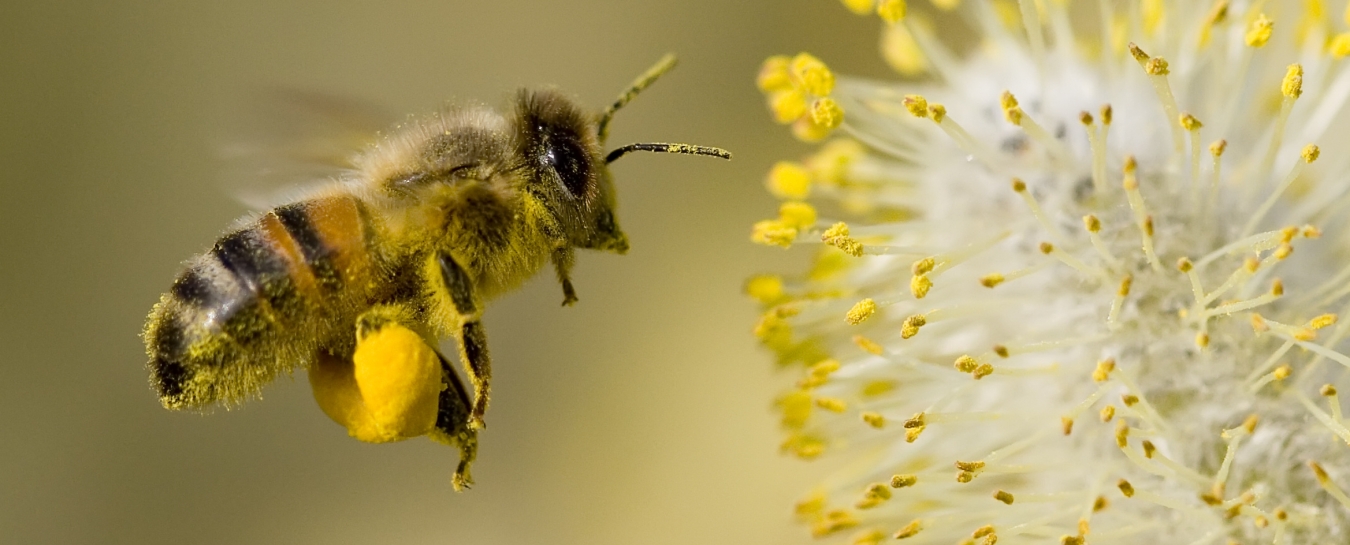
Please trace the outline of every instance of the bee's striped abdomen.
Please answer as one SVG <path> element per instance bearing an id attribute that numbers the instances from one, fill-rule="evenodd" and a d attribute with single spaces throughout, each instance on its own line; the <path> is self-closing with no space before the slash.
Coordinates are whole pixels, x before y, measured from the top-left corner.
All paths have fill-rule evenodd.
<path id="1" fill-rule="evenodd" d="M 222 237 L 208 252 L 195 258 L 152 312 L 145 332 L 152 383 L 165 405 L 174 408 L 199 407 L 218 401 L 233 402 L 252 394 L 277 375 L 307 364 L 328 332 L 351 319 L 367 298 L 361 287 L 371 286 L 372 260 L 366 241 L 372 227 L 359 202 L 350 196 L 311 200 L 279 207 L 246 226 Z"/>

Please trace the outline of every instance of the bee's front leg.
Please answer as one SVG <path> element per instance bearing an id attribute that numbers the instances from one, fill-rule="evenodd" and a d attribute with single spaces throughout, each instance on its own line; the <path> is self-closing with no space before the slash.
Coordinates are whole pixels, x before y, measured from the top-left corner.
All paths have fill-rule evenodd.
<path id="1" fill-rule="evenodd" d="M 554 250 L 551 257 L 558 278 L 562 286 L 564 294 L 564 300 L 561 306 L 570 306 L 578 301 L 574 287 L 570 279 L 570 271 L 574 261 L 574 251 L 572 248 L 563 246 Z"/>
<path id="2" fill-rule="evenodd" d="M 485 333 L 480 320 L 482 305 L 468 273 L 449 253 L 440 252 L 436 259 L 443 286 L 448 293 L 450 308 L 454 315 L 449 326 L 450 331 L 457 341 L 461 361 L 466 367 L 475 395 L 468 413 L 467 425 L 470 430 L 485 428 L 483 419 L 489 400 L 491 367 Z"/>

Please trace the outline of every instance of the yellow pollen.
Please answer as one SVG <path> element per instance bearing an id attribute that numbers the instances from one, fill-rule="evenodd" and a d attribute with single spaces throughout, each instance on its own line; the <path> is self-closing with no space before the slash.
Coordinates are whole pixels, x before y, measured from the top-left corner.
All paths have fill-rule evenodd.
<path id="1" fill-rule="evenodd" d="M 905 17 L 907 8 L 905 0 L 881 0 L 877 6 L 877 14 L 885 21 L 890 24 L 898 22 Z"/>
<path id="2" fill-rule="evenodd" d="M 1270 294 L 1276 296 L 1282 296 L 1284 291 L 1283 282 L 1279 279 L 1274 279 L 1271 287 Z"/>
<path id="3" fill-rule="evenodd" d="M 1076 536 L 1066 535 L 1061 537 L 1061 545 L 1082 545 L 1085 543 L 1085 539 L 1080 536 Z"/>
<path id="4" fill-rule="evenodd" d="M 755 82 L 761 91 L 768 92 L 789 90 L 792 85 L 789 70 L 790 59 L 786 56 L 780 55 L 770 57 L 764 61 Z"/>
<path id="5" fill-rule="evenodd" d="M 791 61 L 789 67 L 790 73 L 806 92 L 816 96 L 827 96 L 832 92 L 834 84 L 834 75 L 824 63 L 812 55 L 803 52 L 794 57 Z"/>
<path id="6" fill-rule="evenodd" d="M 1022 121 L 1023 113 L 1015 97 L 1008 91 L 1004 91 L 1000 100 L 1001 106 L 1005 116 L 1005 119 L 1014 125 L 1020 126 Z"/>
<path id="7" fill-rule="evenodd" d="M 1243 267 L 1247 272 L 1251 273 L 1255 273 L 1259 269 L 1260 265 L 1260 260 L 1254 257 L 1250 256 L 1244 259 Z"/>
<path id="8" fill-rule="evenodd" d="M 1061 424 L 1063 435 L 1067 436 L 1072 433 L 1074 421 L 1073 418 L 1067 417 L 1061 417 Z"/>
<path id="9" fill-rule="evenodd" d="M 838 127 L 842 123 L 844 116 L 844 111 L 834 99 L 826 97 L 818 99 L 812 104 L 811 111 L 812 120 L 815 124 L 828 129 L 833 129 Z"/>
<path id="10" fill-rule="evenodd" d="M 1121 448 L 1126 448 L 1128 444 L 1129 427 L 1127 422 L 1123 419 L 1117 419 L 1116 422 L 1114 433 L 1117 445 Z"/>
<path id="11" fill-rule="evenodd" d="M 854 516 L 846 511 L 838 510 L 827 512 L 825 517 L 813 524 L 812 532 L 815 537 L 823 537 L 829 535 L 857 526 L 859 522 Z"/>
<path id="12" fill-rule="evenodd" d="M 801 200 L 809 196 L 811 187 L 811 173 L 800 163 L 785 161 L 780 161 L 773 166 L 766 180 L 765 184 L 770 193 L 781 199 Z"/>
<path id="13" fill-rule="evenodd" d="M 1245 42 L 1249 47 L 1258 48 L 1263 47 L 1268 42 L 1273 30 L 1273 21 L 1268 18 L 1263 12 L 1249 26 L 1245 36 Z"/>
<path id="14" fill-rule="evenodd" d="M 916 414 L 905 422 L 903 427 L 907 429 L 916 429 L 925 426 L 925 414 L 921 412 Z"/>
<path id="15" fill-rule="evenodd" d="M 1252 312 L 1250 320 L 1253 331 L 1259 334 L 1268 331 L 1270 328 L 1264 319 L 1258 314 Z"/>
<path id="16" fill-rule="evenodd" d="M 918 275 L 911 278 L 910 286 L 911 292 L 917 300 L 925 297 L 933 285 L 932 281 L 925 275 Z"/>
<path id="17" fill-rule="evenodd" d="M 912 486 L 917 483 L 917 476 L 910 474 L 898 474 L 891 477 L 890 486 L 893 488 L 903 488 Z"/>
<path id="18" fill-rule="evenodd" d="M 970 483 L 975 477 L 974 473 L 962 471 L 957 474 L 956 479 L 957 483 L 965 484 Z"/>
<path id="19" fill-rule="evenodd" d="M 922 326 L 926 325 L 927 321 L 925 316 L 920 314 L 921 315 L 913 315 L 905 319 L 902 325 L 901 331 L 902 339 L 908 339 L 914 337 Z"/>
<path id="20" fill-rule="evenodd" d="M 1292 226 L 1282 228 L 1281 233 L 1281 243 L 1288 243 L 1292 241 L 1299 233 L 1299 228 Z"/>
<path id="21" fill-rule="evenodd" d="M 1334 386 L 1328 383 L 1323 385 L 1319 390 L 1319 394 L 1323 396 L 1329 397 L 1337 395 L 1338 391 Z"/>
<path id="22" fill-rule="evenodd" d="M 1026 185 L 1022 180 L 1017 178 L 1012 178 L 1012 189 L 1016 192 L 1021 193 L 1026 191 Z"/>
<path id="23" fill-rule="evenodd" d="M 1317 227 L 1310 225 L 1305 225 L 1302 229 L 1302 235 L 1304 238 L 1315 239 L 1321 237 L 1321 231 Z"/>
<path id="24" fill-rule="evenodd" d="M 1318 146 L 1310 144 L 1304 148 L 1301 153 L 1301 158 L 1307 163 L 1311 163 L 1317 160 L 1320 155 L 1320 149 Z"/>
<path id="25" fill-rule="evenodd" d="M 1006 491 L 999 489 L 993 493 L 993 498 L 1005 504 L 1010 505 L 1014 503 L 1014 496 L 1010 493 Z"/>
<path id="26" fill-rule="evenodd" d="M 856 535 L 852 538 L 851 545 L 878 545 L 885 540 L 886 535 L 883 531 L 874 529 Z"/>
<path id="27" fill-rule="evenodd" d="M 848 312 L 846 316 L 846 320 L 849 324 L 854 325 L 860 324 L 876 312 L 877 306 L 874 300 L 870 298 L 866 298 L 855 304 Z"/>
<path id="28" fill-rule="evenodd" d="M 1095 513 L 1102 510 L 1109 506 L 1109 501 L 1103 496 L 1098 496 L 1094 501 L 1092 509 Z"/>
<path id="29" fill-rule="evenodd" d="M 911 266 L 911 273 L 914 275 L 922 275 L 927 274 L 934 269 L 936 262 L 935 258 L 930 257 L 929 257 L 915 261 Z"/>
<path id="30" fill-rule="evenodd" d="M 842 0 L 843 5 L 852 12 L 858 15 L 868 15 L 872 10 L 875 0 Z"/>
<path id="31" fill-rule="evenodd" d="M 1259 420 L 1259 416 L 1252 414 L 1246 417 L 1241 427 L 1249 434 L 1255 433 L 1254 432 Z"/>
<path id="32" fill-rule="evenodd" d="M 817 219 L 817 214 L 815 209 L 811 205 L 804 202 L 796 201 L 789 201 L 781 204 L 779 211 L 779 219 L 783 224 L 798 230 L 803 230 L 809 228 L 814 225 Z"/>
<path id="33" fill-rule="evenodd" d="M 1114 418 L 1115 412 L 1115 408 L 1111 405 L 1107 405 L 1100 410 L 1099 416 L 1102 422 L 1110 422 Z"/>
<path id="34" fill-rule="evenodd" d="M 873 428 L 880 429 L 884 428 L 886 422 L 884 416 L 878 413 L 869 411 L 861 413 L 862 420 Z"/>
<path id="35" fill-rule="evenodd" d="M 1003 345 L 994 345 L 992 349 L 996 354 L 1002 358 L 1008 358 L 1010 353 L 1007 347 Z"/>
<path id="36" fill-rule="evenodd" d="M 1156 447 L 1150 440 L 1144 440 L 1141 445 L 1144 451 L 1145 457 L 1152 460 L 1154 454 L 1156 451 Z"/>
<path id="37" fill-rule="evenodd" d="M 1048 242 L 1041 242 L 1039 245 L 1039 251 L 1043 254 L 1048 255 L 1054 251 L 1054 247 L 1052 243 Z"/>
<path id="38" fill-rule="evenodd" d="M 941 104 L 931 104 L 929 107 L 929 117 L 936 123 L 941 124 L 947 113 L 945 106 Z"/>
<path id="39" fill-rule="evenodd" d="M 755 223 L 752 229 L 751 240 L 759 244 L 789 248 L 797 236 L 798 230 L 778 220 L 765 220 Z"/>
<path id="40" fill-rule="evenodd" d="M 763 304 L 771 304 L 781 299 L 784 295 L 784 286 L 782 278 L 776 275 L 769 275 L 768 274 L 752 276 L 746 283 L 744 289 L 746 294 Z"/>
<path id="41" fill-rule="evenodd" d="M 981 277 L 980 282 L 981 285 L 987 288 L 993 288 L 1005 281 L 1005 277 L 1001 274 L 997 273 L 994 273 Z"/>
<path id="42" fill-rule="evenodd" d="M 1143 67 L 1150 60 L 1150 56 L 1134 43 L 1130 42 L 1127 46 L 1130 53 L 1135 60 Z"/>
<path id="43" fill-rule="evenodd" d="M 1185 257 L 1183 257 L 1178 259 L 1177 264 L 1177 269 L 1183 273 L 1190 272 L 1193 268 L 1193 264 L 1191 260 Z"/>
<path id="44" fill-rule="evenodd" d="M 1090 126 L 1093 124 L 1094 120 L 1091 114 L 1085 111 L 1080 111 L 1079 117 L 1080 123 L 1086 126 Z"/>
<path id="45" fill-rule="evenodd" d="M 913 116 L 922 118 L 928 116 L 928 105 L 925 96 L 914 94 L 904 96 L 902 103 L 903 105 Z"/>
<path id="46" fill-rule="evenodd" d="M 874 355 L 880 355 L 884 353 L 884 348 L 877 343 L 861 335 L 854 335 L 852 341 L 864 351 Z"/>
<path id="47" fill-rule="evenodd" d="M 1102 121 L 1103 125 L 1108 125 L 1108 126 L 1112 123 L 1113 115 L 1113 110 L 1111 105 L 1107 104 L 1102 106 L 1100 110 L 1100 117 Z"/>
<path id="48" fill-rule="evenodd" d="M 1207 332 L 1200 332 L 1196 334 L 1195 343 L 1198 348 L 1203 349 L 1207 348 L 1210 342 L 1210 338 Z"/>
<path id="49" fill-rule="evenodd" d="M 894 535 L 894 539 L 905 539 L 917 535 L 922 529 L 922 520 L 916 519 L 900 529 Z"/>
<path id="50" fill-rule="evenodd" d="M 1096 233 L 1100 231 L 1101 227 L 1101 221 L 1094 215 L 1087 215 L 1083 217 L 1084 226 L 1090 233 Z"/>
<path id="51" fill-rule="evenodd" d="M 1288 98 L 1293 99 L 1299 98 L 1302 92 L 1303 74 L 1303 69 L 1301 64 L 1296 63 L 1288 66 L 1286 74 L 1282 81 L 1281 90 L 1283 95 Z"/>
<path id="52" fill-rule="evenodd" d="M 972 372 L 972 375 L 975 380 L 979 380 L 994 373 L 994 367 L 988 363 L 983 363 Z"/>
<path id="53" fill-rule="evenodd" d="M 808 107 L 805 95 L 796 88 L 770 92 L 768 97 L 769 107 L 776 121 L 782 124 L 792 123 L 807 113 Z"/>
<path id="54" fill-rule="evenodd" d="M 1126 394 L 1122 396 L 1122 403 L 1128 407 L 1132 407 L 1139 402 L 1139 398 L 1132 394 Z"/>
<path id="55" fill-rule="evenodd" d="M 955 461 L 955 467 L 960 470 L 973 472 L 978 471 L 984 468 L 986 464 L 982 461 L 970 461 L 972 462 Z"/>
<path id="56" fill-rule="evenodd" d="M 841 399 L 829 397 L 820 397 L 815 400 L 816 405 L 822 409 L 836 413 L 843 413 L 847 408 L 846 402 Z"/>
<path id="57" fill-rule="evenodd" d="M 1314 473 L 1316 478 L 1321 484 L 1325 484 L 1329 482 L 1330 478 L 1326 471 L 1317 461 L 1310 460 L 1306 463 Z"/>
<path id="58" fill-rule="evenodd" d="M 1132 285 L 1132 275 L 1126 275 L 1122 280 L 1117 291 L 1117 295 L 1121 297 L 1125 297 L 1129 295 Z"/>
<path id="59" fill-rule="evenodd" d="M 1145 70 L 1149 75 L 1160 76 L 1168 75 L 1170 72 L 1170 67 L 1167 61 L 1161 57 L 1155 57 L 1150 59 L 1145 66 Z"/>
<path id="60" fill-rule="evenodd" d="M 1107 359 L 1098 363 L 1096 368 L 1093 373 L 1092 377 L 1094 381 L 1099 383 L 1104 382 L 1108 379 L 1110 375 L 1115 369 L 1115 361 L 1112 359 Z"/>
<path id="61" fill-rule="evenodd" d="M 1350 32 L 1342 32 L 1331 39 L 1328 45 L 1328 52 L 1335 58 L 1344 58 L 1350 55 Z"/>
<path id="62" fill-rule="evenodd" d="M 1199 120 L 1189 113 L 1186 113 L 1181 116 L 1180 122 L 1183 128 L 1189 131 L 1196 131 L 1203 127 L 1203 125 Z"/>
<path id="63" fill-rule="evenodd" d="M 1315 317 L 1309 321 L 1308 327 L 1315 330 L 1320 329 L 1335 324 L 1337 320 L 1337 314 L 1325 314 Z"/>
<path id="64" fill-rule="evenodd" d="M 1290 244 L 1284 243 L 1277 248 L 1273 254 L 1277 260 L 1283 260 L 1293 253 L 1293 248 Z"/>
<path id="65" fill-rule="evenodd" d="M 1124 479 L 1120 479 L 1117 484 L 1117 486 L 1125 497 L 1132 497 L 1135 491 L 1131 483 Z"/>
<path id="66" fill-rule="evenodd" d="M 1221 139 L 1210 144 L 1209 149 L 1210 153 L 1216 158 L 1221 157 L 1226 149 L 1227 144 L 1226 140 Z"/>

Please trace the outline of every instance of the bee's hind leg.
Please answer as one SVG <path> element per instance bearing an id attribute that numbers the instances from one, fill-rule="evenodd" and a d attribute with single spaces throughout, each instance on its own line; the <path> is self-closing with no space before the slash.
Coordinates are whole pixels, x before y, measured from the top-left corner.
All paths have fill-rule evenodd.
<path id="1" fill-rule="evenodd" d="M 430 435 L 433 439 L 460 448 L 460 461 L 451 482 L 457 492 L 474 484 L 469 469 L 476 457 L 477 445 L 477 432 L 469 426 L 470 399 L 467 391 L 448 360 L 438 352 L 442 376 L 442 389 L 440 393 L 435 429 Z"/>
<path id="2" fill-rule="evenodd" d="M 461 361 L 465 366 L 474 391 L 474 397 L 467 413 L 467 426 L 471 431 L 485 427 L 483 419 L 489 401 L 491 368 L 485 332 L 480 319 L 482 308 L 480 300 L 468 274 L 452 255 L 441 251 L 436 259 L 443 285 L 447 291 L 454 316 L 448 328 L 457 341 Z"/>

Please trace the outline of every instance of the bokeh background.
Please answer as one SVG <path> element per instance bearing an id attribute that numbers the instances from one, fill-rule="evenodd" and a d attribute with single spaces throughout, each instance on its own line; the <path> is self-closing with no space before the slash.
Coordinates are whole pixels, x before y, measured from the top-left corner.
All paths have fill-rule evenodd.
<path id="1" fill-rule="evenodd" d="M 584 543 L 588 544 L 799 543 L 810 540 L 791 520 L 791 502 L 812 485 L 811 467 L 779 456 L 770 399 L 782 381 L 748 334 L 756 314 L 739 290 L 747 274 L 790 267 L 789 255 L 747 243 L 748 226 L 776 209 L 761 183 L 771 163 L 806 151 L 770 120 L 752 80 L 764 56 L 810 49 L 842 72 L 885 75 L 877 50 L 878 21 L 854 17 L 833 0 L 656 0 L 371 2 L 331 1 L 135 2 L 89 1 L 7 2 L 0 9 L 0 495 L 0 543 L 251 543 Z M 262 401 L 205 416 L 164 411 L 148 388 L 139 333 L 146 313 L 189 255 L 203 250 L 237 217 L 244 214 L 221 146 L 237 140 L 260 89 L 282 87 L 353 97 L 401 114 L 431 111 L 453 97 L 501 104 L 520 86 L 556 85 L 598 109 L 666 51 L 680 54 L 682 65 L 619 115 L 610 142 L 685 141 L 729 148 L 735 161 L 638 154 L 616 164 L 621 220 L 633 243 L 629 256 L 581 254 L 574 279 L 582 302 L 563 310 L 558 285 L 547 273 L 491 307 L 485 319 L 494 358 L 494 396 L 472 491 L 456 495 L 448 486 L 456 452 L 423 439 L 390 445 L 356 443 L 316 408 L 303 373 L 270 386 Z"/>

